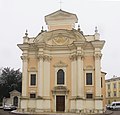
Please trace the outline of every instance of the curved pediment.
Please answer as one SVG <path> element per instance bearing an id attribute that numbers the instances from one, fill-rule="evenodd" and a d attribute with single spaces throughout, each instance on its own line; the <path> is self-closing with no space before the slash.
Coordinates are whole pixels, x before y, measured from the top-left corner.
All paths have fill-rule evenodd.
<path id="1" fill-rule="evenodd" d="M 39 35 L 38 35 L 34 41 L 36 44 L 43 43 L 43 42 L 49 45 L 67 45 L 71 44 L 76 41 L 85 41 L 85 37 L 79 32 L 76 30 L 70 30 L 60 29 L 58 30 L 49 31 L 47 32 L 43 32 Z"/>

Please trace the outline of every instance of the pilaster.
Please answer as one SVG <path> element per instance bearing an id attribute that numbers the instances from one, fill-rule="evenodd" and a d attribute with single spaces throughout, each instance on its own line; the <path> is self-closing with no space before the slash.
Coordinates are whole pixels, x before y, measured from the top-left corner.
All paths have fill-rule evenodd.
<path id="1" fill-rule="evenodd" d="M 77 59 L 76 55 L 71 55 L 70 59 L 71 61 L 71 85 L 72 86 L 71 89 L 72 87 L 71 92 L 72 97 L 76 97 L 77 95 L 77 70 L 76 72 L 77 68 Z"/>
<path id="2" fill-rule="evenodd" d="M 44 91 L 44 96 L 47 97 L 45 96 L 49 97 L 50 95 L 50 63 L 51 57 L 47 55 L 44 55 L 44 59 L 43 57 L 44 63 L 43 61 L 44 65 L 44 71 L 43 69 L 44 73 L 44 78 L 43 79 L 44 83 L 43 81 L 44 85 L 43 83 L 44 89 L 43 87 Z"/>
<path id="3" fill-rule="evenodd" d="M 21 57 L 23 65 L 22 63 L 23 67 L 22 65 L 22 73 L 23 71 L 22 78 L 22 95 L 23 97 L 27 97 L 27 93 L 28 79 L 28 70 L 27 72 L 28 68 L 28 56 L 26 55 L 27 56 L 24 55 L 22 56 Z"/>
<path id="4" fill-rule="evenodd" d="M 43 96 L 43 55 L 41 54 L 39 55 L 38 56 L 38 96 L 41 97 Z"/>
<path id="5" fill-rule="evenodd" d="M 83 55 L 80 53 L 78 53 L 77 56 L 77 79 L 78 77 L 77 82 L 78 82 L 77 85 L 78 83 L 77 96 L 79 96 L 81 98 L 85 97 L 84 96 L 84 84 L 83 80 L 84 82 L 83 73 Z"/>
<path id="6" fill-rule="evenodd" d="M 95 96 L 96 98 L 100 98 L 101 96 L 101 56 L 102 56 L 100 52 L 98 54 L 96 51 L 94 56 L 95 58 L 95 87 L 96 91 L 95 92 Z"/>

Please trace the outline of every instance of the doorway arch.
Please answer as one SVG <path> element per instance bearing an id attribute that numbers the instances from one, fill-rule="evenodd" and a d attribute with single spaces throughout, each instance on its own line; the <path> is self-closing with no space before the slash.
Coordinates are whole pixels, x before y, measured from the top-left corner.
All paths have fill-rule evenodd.
<path id="1" fill-rule="evenodd" d="M 18 97 L 16 95 L 13 99 L 13 105 L 18 106 Z"/>

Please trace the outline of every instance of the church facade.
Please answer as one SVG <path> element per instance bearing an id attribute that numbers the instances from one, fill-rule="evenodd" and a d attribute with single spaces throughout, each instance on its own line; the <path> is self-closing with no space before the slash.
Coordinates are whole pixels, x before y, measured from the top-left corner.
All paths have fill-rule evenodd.
<path id="1" fill-rule="evenodd" d="M 23 72 L 22 77 L 22 93 L 20 105 L 20 111 L 28 112 L 32 111 L 37 112 L 96 112 L 102 112 L 105 104 L 105 74 L 107 73 L 101 71 L 101 59 L 102 55 L 101 51 L 103 47 L 105 42 L 104 40 L 100 40 L 100 36 L 96 29 L 94 35 L 84 35 L 80 28 L 75 29 L 75 25 L 78 21 L 77 15 L 61 10 L 52 13 L 46 16 L 45 17 L 45 21 L 48 28 L 47 32 L 42 29 L 40 33 L 35 37 L 28 37 L 27 31 L 23 39 L 23 43 L 17 46 L 23 51 L 21 58 L 23 63 L 22 66 L 23 67 L 22 72 Z"/>

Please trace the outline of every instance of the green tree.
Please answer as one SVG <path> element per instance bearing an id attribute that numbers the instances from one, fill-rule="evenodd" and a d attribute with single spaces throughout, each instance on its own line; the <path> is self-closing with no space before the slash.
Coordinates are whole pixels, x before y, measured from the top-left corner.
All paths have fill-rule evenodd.
<path id="1" fill-rule="evenodd" d="M 15 89 L 21 92 L 22 82 L 22 72 L 21 74 L 20 69 L 15 70 L 10 68 L 11 67 L 6 67 L 8 68 L 3 68 L 1 73 L 0 80 L 0 99 L 2 99 L 4 97 L 9 97 L 9 92 Z"/>

